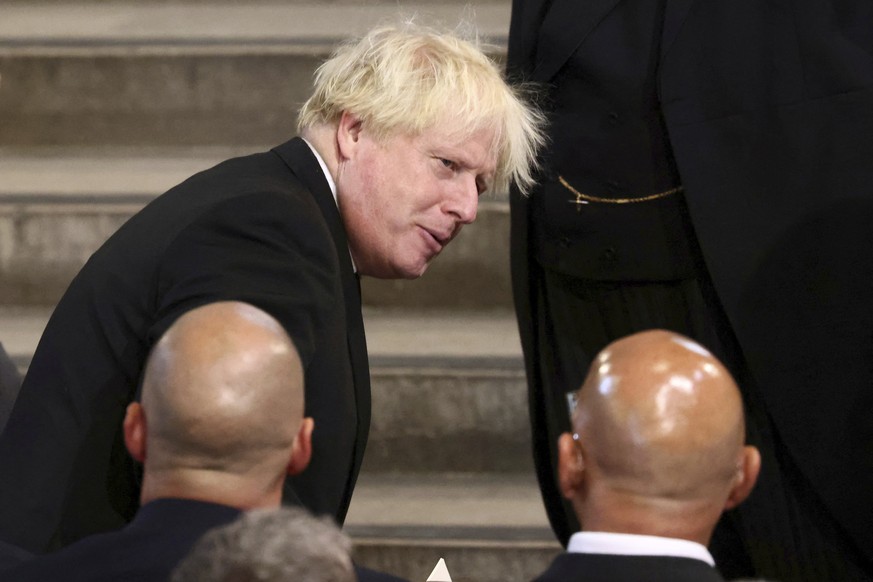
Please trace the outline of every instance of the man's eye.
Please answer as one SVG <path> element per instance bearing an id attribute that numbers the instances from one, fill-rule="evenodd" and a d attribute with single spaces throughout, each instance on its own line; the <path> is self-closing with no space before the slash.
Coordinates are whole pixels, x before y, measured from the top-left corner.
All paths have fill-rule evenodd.
<path id="1" fill-rule="evenodd" d="M 447 168 L 453 169 L 456 165 L 454 161 L 448 159 L 442 158 L 440 160 L 441 164 Z"/>

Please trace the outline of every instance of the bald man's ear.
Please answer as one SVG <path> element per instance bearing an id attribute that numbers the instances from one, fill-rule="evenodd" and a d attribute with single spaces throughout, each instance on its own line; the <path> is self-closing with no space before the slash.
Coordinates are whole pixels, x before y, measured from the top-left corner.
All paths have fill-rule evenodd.
<path id="1" fill-rule="evenodd" d="M 146 421 L 141 404 L 137 402 L 133 402 L 128 405 L 123 423 L 123 429 L 125 445 L 131 457 L 140 463 L 144 462 L 146 455 Z"/>
<path id="2" fill-rule="evenodd" d="M 291 456 L 287 468 L 288 475 L 296 475 L 304 471 L 310 462 L 312 451 L 311 438 L 314 427 L 314 421 L 311 417 L 303 418 L 299 431 L 293 443 Z"/>
<path id="3" fill-rule="evenodd" d="M 560 489 L 564 497 L 571 500 L 576 498 L 581 490 L 584 480 L 584 459 L 580 449 L 570 433 L 563 433 L 558 439 L 558 473 Z"/>
<path id="4" fill-rule="evenodd" d="M 342 114 L 337 127 L 337 144 L 340 160 L 347 159 L 354 157 L 355 150 L 358 144 L 362 127 L 362 122 L 360 118 L 344 110 Z"/>
<path id="5" fill-rule="evenodd" d="M 732 489 L 725 504 L 725 509 L 731 509 L 737 506 L 747 498 L 753 489 L 759 475 L 761 464 L 761 459 L 760 454 L 756 447 L 752 446 L 744 446 L 740 461 L 737 468 L 737 472 Z"/>

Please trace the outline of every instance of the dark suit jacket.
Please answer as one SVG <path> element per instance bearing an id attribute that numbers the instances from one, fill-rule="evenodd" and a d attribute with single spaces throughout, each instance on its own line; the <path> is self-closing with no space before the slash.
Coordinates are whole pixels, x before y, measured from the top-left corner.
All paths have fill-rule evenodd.
<path id="1" fill-rule="evenodd" d="M 240 511 L 227 506 L 197 501 L 178 499 L 160 499 L 144 505 L 131 523 L 120 530 L 91 536 L 57 552 L 34 558 L 3 575 L 6 580 L 21 582 L 81 581 L 85 582 L 112 581 L 165 582 L 174 568 L 186 555 L 199 538 L 210 529 L 230 523 L 240 515 Z"/>
<path id="2" fill-rule="evenodd" d="M 33 557 L 33 554 L 13 545 L 0 541 L 0 577 L 2 577 L 4 571 L 12 568 Z"/>
<path id="3" fill-rule="evenodd" d="M 535 582 L 674 582 L 723 582 L 723 578 L 716 569 L 702 561 L 688 558 L 653 556 L 636 556 L 570 553 L 565 553 L 558 556 L 551 565 Z"/>
<path id="4" fill-rule="evenodd" d="M 408 582 L 408 580 L 389 574 L 364 568 L 356 565 L 355 570 L 356 575 L 359 582 Z"/>
<path id="5" fill-rule="evenodd" d="M 305 473 L 286 482 L 285 498 L 318 513 L 332 514 L 342 523 L 363 455 L 370 419 L 369 374 L 357 282 L 352 269 L 345 233 L 334 199 L 314 155 L 303 140 L 296 138 L 268 152 L 231 160 L 196 175 L 154 200 L 125 224 L 91 257 L 59 302 L 40 341 L 0 445 L 0 539 L 33 551 L 65 545 L 86 535 L 120 527 L 135 514 L 139 486 L 121 440 L 121 423 L 126 405 L 135 397 L 144 361 L 152 345 L 180 314 L 199 305 L 222 300 L 245 300 L 271 313 L 285 326 L 298 348 L 306 371 L 306 414 L 315 418 L 312 462 Z"/>
<path id="6" fill-rule="evenodd" d="M 120 530 L 91 536 L 57 552 L 33 558 L 14 569 L 2 574 L 4 580 L 23 582 L 79 581 L 84 582 L 164 582 L 197 541 L 210 529 L 231 523 L 241 515 L 241 511 L 228 506 L 183 499 L 160 499 L 147 504 L 140 509 L 132 522 Z M 401 578 L 356 566 L 356 574 L 360 582 L 405 582 Z"/>
<path id="7" fill-rule="evenodd" d="M 873 425 L 867 419 L 873 409 L 873 227 L 873 38 L 870 2 L 855 0 L 740 0 L 733 2 L 665 0 L 666 12 L 660 39 L 657 88 L 670 142 L 705 262 L 767 409 L 783 442 L 828 508 L 869 559 L 873 559 L 873 506 L 868 502 L 873 488 Z M 507 68 L 516 76 L 549 86 L 571 57 L 593 59 L 588 42 L 621 0 L 514 0 Z M 534 345 L 539 271 L 533 253 L 531 201 L 514 193 L 511 197 L 513 287 L 528 371 L 538 365 Z M 607 102 L 562 132 L 583 134 L 609 124 Z M 535 384 L 531 389 L 531 412 L 535 434 L 544 416 Z M 644 247 L 647 240 L 618 227 L 628 249 Z M 555 168 L 546 168 L 545 184 L 533 197 L 547 190 Z M 547 459 L 549 444 L 540 442 L 536 456 Z M 552 469 L 547 461 L 538 465 L 540 472 Z"/>
<path id="8" fill-rule="evenodd" d="M 0 431 L 1 433 L 13 406 L 19 390 L 21 382 L 21 377 L 15 364 L 0 343 Z"/>

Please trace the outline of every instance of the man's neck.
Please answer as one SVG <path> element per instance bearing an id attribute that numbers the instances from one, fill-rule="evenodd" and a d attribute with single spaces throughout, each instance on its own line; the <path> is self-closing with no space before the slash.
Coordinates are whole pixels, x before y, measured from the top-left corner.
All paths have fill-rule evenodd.
<path id="1" fill-rule="evenodd" d="M 330 146 L 330 138 L 335 130 L 326 126 L 316 129 L 310 129 L 304 132 L 301 137 L 311 149 L 319 164 L 332 192 L 338 210 L 342 213 L 336 180 L 338 166 L 336 148 Z M 358 268 L 350 247 L 349 253 L 353 271 L 358 274 Z"/>
<path id="2" fill-rule="evenodd" d="M 160 479 L 151 478 L 146 474 L 143 480 L 140 499 L 141 505 L 160 499 L 174 498 L 179 499 L 187 499 L 230 506 L 243 510 L 277 507 L 281 504 L 282 486 L 267 489 L 253 485 L 236 476 L 212 475 L 162 475 Z"/>
<path id="3" fill-rule="evenodd" d="M 715 524 L 721 513 L 715 504 L 707 501 L 699 502 L 680 500 L 672 500 L 652 499 L 637 495 L 594 494 L 590 494 L 585 503 L 574 504 L 580 523 L 584 524 L 584 531 L 590 531 L 646 535 L 687 540 L 704 546 L 708 545 Z"/>

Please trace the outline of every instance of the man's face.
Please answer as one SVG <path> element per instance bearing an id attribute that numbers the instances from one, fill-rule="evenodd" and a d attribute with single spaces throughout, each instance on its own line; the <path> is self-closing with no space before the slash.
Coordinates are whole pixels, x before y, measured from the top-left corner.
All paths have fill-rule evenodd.
<path id="1" fill-rule="evenodd" d="M 457 234 L 463 225 L 472 222 L 476 217 L 479 194 L 490 186 L 496 168 L 496 156 L 491 150 L 492 135 L 484 130 L 461 142 L 439 127 L 418 136 L 396 135 L 380 142 L 359 122 L 346 114 L 340 122 L 338 140 L 340 158 L 337 176 L 338 199 L 353 258 L 360 274 L 382 278 L 415 278 L 424 273 L 428 264 Z"/>

